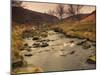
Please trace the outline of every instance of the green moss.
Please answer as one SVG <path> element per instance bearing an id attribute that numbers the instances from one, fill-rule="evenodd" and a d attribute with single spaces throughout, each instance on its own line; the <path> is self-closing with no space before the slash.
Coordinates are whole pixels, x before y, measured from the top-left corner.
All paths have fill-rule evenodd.
<path id="1" fill-rule="evenodd" d="M 96 56 L 94 55 L 89 58 L 89 59 L 93 61 L 96 61 Z"/>

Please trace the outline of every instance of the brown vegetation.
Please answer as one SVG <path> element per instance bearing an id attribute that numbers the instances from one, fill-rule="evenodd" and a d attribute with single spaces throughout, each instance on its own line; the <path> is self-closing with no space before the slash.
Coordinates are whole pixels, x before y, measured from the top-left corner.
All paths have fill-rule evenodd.
<path id="1" fill-rule="evenodd" d="M 78 22 L 74 23 L 67 23 L 65 22 L 58 25 L 52 26 L 49 27 L 55 30 L 63 33 L 67 36 L 72 37 L 83 38 L 87 39 L 91 41 L 96 41 L 96 24 L 94 23 L 89 23 L 91 22 L 87 23 L 89 22 L 85 23 L 76 23 Z"/>

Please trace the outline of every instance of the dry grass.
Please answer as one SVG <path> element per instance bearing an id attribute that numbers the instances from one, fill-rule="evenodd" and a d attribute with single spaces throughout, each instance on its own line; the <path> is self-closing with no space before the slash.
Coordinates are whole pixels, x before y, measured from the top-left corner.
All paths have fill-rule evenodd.
<path id="1" fill-rule="evenodd" d="M 24 42 L 23 41 L 22 34 L 24 30 L 31 28 L 31 25 L 26 25 L 18 24 L 14 22 L 12 24 L 12 35 L 10 36 L 12 36 L 11 40 L 11 44 L 12 56 L 12 61 L 22 58 L 19 56 L 20 47 L 21 48 Z"/>
<path id="2" fill-rule="evenodd" d="M 13 24 L 12 31 L 12 36 L 11 43 L 12 47 L 11 45 L 12 53 L 12 61 L 17 60 L 15 59 L 20 59 L 19 52 L 20 50 L 19 49 L 23 43 L 23 39 L 21 37 L 22 30 L 20 26 L 14 25 Z"/>
<path id="3" fill-rule="evenodd" d="M 84 38 L 92 41 L 96 41 L 96 24 L 92 22 L 83 23 L 79 22 L 73 23 L 69 23 L 63 22 L 65 23 L 61 23 L 57 25 L 53 25 L 49 27 L 53 29 L 55 28 L 59 31 L 62 32 L 66 35 L 71 37 Z"/>
<path id="4" fill-rule="evenodd" d="M 31 26 L 27 25 L 19 25 L 16 23 L 11 24 L 13 25 L 12 28 L 12 36 L 11 34 L 12 38 L 11 41 L 11 45 L 12 59 L 12 63 L 13 65 L 13 62 L 15 62 L 19 60 L 20 60 L 24 62 L 22 58 L 19 54 L 20 50 L 20 49 L 23 45 L 24 41 L 22 37 L 23 31 L 27 30 L 31 28 Z M 28 73 L 39 72 L 43 72 L 43 70 L 39 67 L 34 67 L 36 66 L 30 67 L 23 67 L 25 68 L 21 67 L 14 68 L 12 65 L 12 72 L 12 73 L 16 74 L 14 73 Z M 23 62 L 23 66 L 24 66 L 24 64 Z M 26 65 L 27 65 L 27 64 L 26 63 Z"/>
<path id="5" fill-rule="evenodd" d="M 33 66 L 30 66 L 26 67 L 22 67 L 15 69 L 14 69 L 13 73 L 21 74 L 30 73 L 34 73 L 43 72 L 43 70 L 39 67 Z"/>

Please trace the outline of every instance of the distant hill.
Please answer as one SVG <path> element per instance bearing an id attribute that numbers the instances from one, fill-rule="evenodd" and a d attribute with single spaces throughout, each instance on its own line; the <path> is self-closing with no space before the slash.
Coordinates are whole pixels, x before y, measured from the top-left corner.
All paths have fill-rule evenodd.
<path id="1" fill-rule="evenodd" d="M 87 17 L 82 20 L 82 22 L 96 22 L 96 11 L 93 11 L 92 13 L 87 16 Z"/>
<path id="2" fill-rule="evenodd" d="M 63 19 L 63 21 L 68 22 L 75 22 L 83 19 L 87 17 L 89 14 L 80 14 L 71 16 L 68 17 Z"/>
<path id="3" fill-rule="evenodd" d="M 91 12 L 93 13 L 87 14 L 80 14 L 68 17 L 63 19 L 63 21 L 68 22 L 74 22 L 78 21 L 85 22 L 95 22 L 96 18 L 96 11 Z"/>
<path id="4" fill-rule="evenodd" d="M 38 25 L 42 25 L 47 23 L 48 24 L 52 24 L 57 23 L 59 19 L 55 16 L 50 15 L 43 13 L 33 11 L 26 9 L 25 9 L 21 7 L 12 7 L 12 21 L 20 24 L 25 24 Z"/>

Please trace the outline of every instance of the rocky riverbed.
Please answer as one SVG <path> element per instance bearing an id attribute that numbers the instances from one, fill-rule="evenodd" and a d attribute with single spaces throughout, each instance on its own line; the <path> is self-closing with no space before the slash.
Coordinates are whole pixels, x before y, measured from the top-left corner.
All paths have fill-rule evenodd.
<path id="1" fill-rule="evenodd" d="M 87 69 L 95 69 L 95 64 L 91 64 L 87 62 L 87 59 L 91 56 L 95 55 L 95 51 L 96 47 L 95 46 L 95 42 L 92 42 L 85 39 L 73 38 L 68 37 L 61 33 L 53 31 L 54 30 L 49 30 L 45 31 L 40 32 L 46 35 L 39 36 L 35 36 L 24 38 L 24 48 L 21 50 L 20 55 L 23 56 L 25 62 L 26 60 L 28 66 L 29 65 L 33 65 L 38 66 L 42 68 L 44 72 L 51 71 L 57 71 L 70 70 Z"/>

